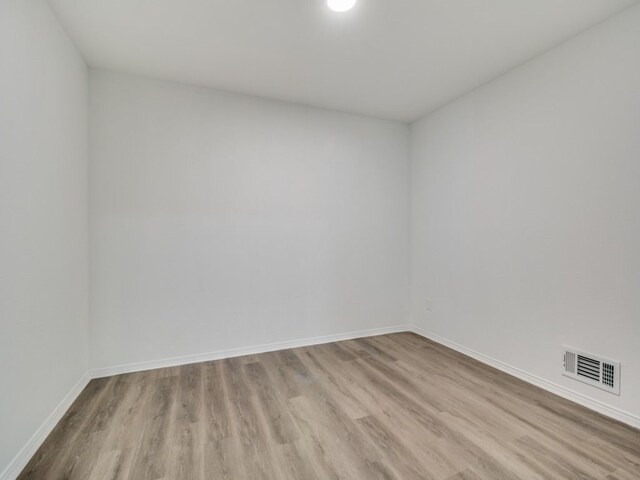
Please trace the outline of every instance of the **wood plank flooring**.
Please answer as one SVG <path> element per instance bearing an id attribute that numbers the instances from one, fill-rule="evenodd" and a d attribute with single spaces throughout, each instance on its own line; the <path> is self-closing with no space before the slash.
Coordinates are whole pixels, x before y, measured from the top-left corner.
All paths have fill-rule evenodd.
<path id="1" fill-rule="evenodd" d="M 414 334 L 402 333 L 97 379 L 91 381 L 21 474 L 19 479 L 135 480 L 266 479 L 301 480 L 326 479 L 515 480 L 593 479 L 621 480 L 640 479 L 640 432 L 539 389 Z"/>

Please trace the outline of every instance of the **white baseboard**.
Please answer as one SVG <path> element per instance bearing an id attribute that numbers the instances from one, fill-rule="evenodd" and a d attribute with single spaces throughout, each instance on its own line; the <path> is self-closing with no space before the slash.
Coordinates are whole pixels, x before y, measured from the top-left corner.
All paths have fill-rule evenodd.
<path id="1" fill-rule="evenodd" d="M 408 325 L 397 326 L 374 329 L 315 337 L 219 351 L 157 360 L 97 369 L 86 372 L 54 410 L 0 475 L 0 480 L 15 480 L 55 426 L 91 379 L 126 373 L 214 360 L 268 352 L 292 348 L 308 346 L 398 332 L 411 331 L 412 327 Z"/>
<path id="2" fill-rule="evenodd" d="M 126 373 L 221 359 L 334 342 L 400 332 L 410 331 L 448 347 L 536 386 L 636 428 L 640 428 L 640 417 L 628 413 L 536 376 L 412 325 L 400 325 L 396 326 L 315 337 L 205 353 L 96 369 L 86 373 L 82 377 L 48 417 L 0 475 L 0 480 L 14 480 L 22 470 L 91 379 Z"/>
<path id="3" fill-rule="evenodd" d="M 420 328 L 412 325 L 410 330 L 419 335 L 457 351 L 475 359 L 481 362 L 520 379 L 599 413 L 634 427 L 640 429 L 640 417 L 634 415 L 606 404 L 522 370 L 461 345 Z"/>
<path id="4" fill-rule="evenodd" d="M 13 459 L 0 475 L 0 480 L 15 480 L 47 437 L 91 379 L 89 372 L 85 373 L 67 394 Z"/>
<path id="5" fill-rule="evenodd" d="M 232 349 L 222 350 L 198 354 L 140 362 L 110 367 L 94 369 L 90 371 L 91 378 L 98 378 L 121 374 L 176 366 L 242 356 L 315 345 L 392 333 L 412 331 L 412 325 L 403 325 L 351 332 L 286 341 Z"/>

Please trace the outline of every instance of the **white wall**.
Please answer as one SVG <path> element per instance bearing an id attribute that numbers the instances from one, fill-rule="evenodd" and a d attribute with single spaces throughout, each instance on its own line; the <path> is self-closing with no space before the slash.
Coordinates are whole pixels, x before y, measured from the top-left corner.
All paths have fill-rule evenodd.
<path id="1" fill-rule="evenodd" d="M 1 0 L 0 8 L 0 473 L 5 468 L 87 370 L 88 271 L 87 168 L 88 75 L 86 67 L 44 0 Z"/>
<path id="2" fill-rule="evenodd" d="M 0 472 L 88 369 L 87 120 L 91 123 L 92 326 L 92 367 L 101 367 L 404 324 L 409 286 L 408 131 L 406 125 L 104 72 L 92 72 L 91 114 L 87 117 L 87 69 L 43 0 L 0 2 L 0 365 Z M 640 412 L 640 192 L 636 185 L 640 176 L 640 7 L 636 7 L 414 124 L 411 133 L 412 320 L 418 326 L 528 372 L 638 416 Z M 623 361 L 622 396 L 616 397 L 561 377 L 560 346 L 564 343 Z"/>
<path id="3" fill-rule="evenodd" d="M 403 324 L 408 320 L 408 125 L 123 75 L 97 71 L 91 73 L 91 205 L 92 365 L 97 368 Z"/>
<path id="4" fill-rule="evenodd" d="M 453 103 L 412 126 L 412 322 L 430 332 L 629 413 L 640 417 L 640 168 L 640 7 L 635 7 Z M 562 343 L 622 361 L 622 394 L 618 397 L 560 376 Z M 430 297 L 433 310 L 426 308 Z"/>

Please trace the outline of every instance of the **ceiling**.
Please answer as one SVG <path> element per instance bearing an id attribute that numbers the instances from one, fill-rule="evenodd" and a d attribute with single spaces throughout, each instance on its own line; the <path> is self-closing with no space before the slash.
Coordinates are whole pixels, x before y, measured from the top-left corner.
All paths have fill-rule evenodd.
<path id="1" fill-rule="evenodd" d="M 360 0 L 353 10 L 340 14 L 330 11 L 323 0 L 48 0 L 90 66 L 148 76 L 293 102 L 405 121 L 412 121 L 633 4 L 638 0 Z"/>

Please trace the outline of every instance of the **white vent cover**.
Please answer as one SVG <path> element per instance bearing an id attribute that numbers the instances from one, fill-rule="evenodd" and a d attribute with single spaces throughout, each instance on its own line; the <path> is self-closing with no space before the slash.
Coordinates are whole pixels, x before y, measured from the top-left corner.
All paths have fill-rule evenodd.
<path id="1" fill-rule="evenodd" d="M 564 347 L 563 366 L 563 375 L 567 376 L 618 395 L 620 394 L 620 363 L 603 358 L 593 354 L 587 353 L 568 347 Z"/>

